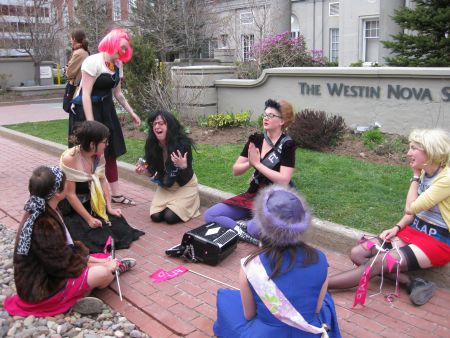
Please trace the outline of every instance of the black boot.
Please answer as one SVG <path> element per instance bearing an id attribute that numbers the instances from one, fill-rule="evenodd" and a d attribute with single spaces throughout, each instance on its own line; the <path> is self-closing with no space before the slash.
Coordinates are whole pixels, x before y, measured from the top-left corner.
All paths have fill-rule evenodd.
<path id="1" fill-rule="evenodd" d="M 428 302 L 433 296 L 436 290 L 436 285 L 433 283 L 417 277 L 412 277 L 407 285 L 407 289 L 409 294 L 409 297 L 412 303 L 418 306 L 422 305 Z"/>
<path id="2" fill-rule="evenodd" d="M 247 222 L 244 220 L 239 220 L 235 222 L 237 223 L 236 224 L 245 232 L 247 232 Z"/>
<path id="3" fill-rule="evenodd" d="M 260 242 L 259 240 L 253 237 L 242 229 L 238 224 L 234 229 L 237 233 L 238 234 L 238 238 L 242 241 L 259 246 Z"/>

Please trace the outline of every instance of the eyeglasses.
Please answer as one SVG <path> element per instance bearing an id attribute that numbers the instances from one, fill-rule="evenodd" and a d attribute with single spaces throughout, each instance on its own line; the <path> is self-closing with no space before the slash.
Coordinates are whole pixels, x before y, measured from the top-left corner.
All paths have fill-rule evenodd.
<path id="1" fill-rule="evenodd" d="M 152 124 L 153 127 L 161 126 L 159 127 L 166 125 L 166 122 L 164 121 L 154 121 Z"/>
<path id="2" fill-rule="evenodd" d="M 271 113 L 263 113 L 263 118 L 272 119 L 275 117 L 282 118 L 280 117 L 282 116 Z"/>

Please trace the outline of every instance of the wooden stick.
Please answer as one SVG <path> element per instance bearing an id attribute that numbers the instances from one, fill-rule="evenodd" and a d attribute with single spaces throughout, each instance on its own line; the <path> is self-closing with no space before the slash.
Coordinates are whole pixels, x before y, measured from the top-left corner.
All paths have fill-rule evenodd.
<path id="1" fill-rule="evenodd" d="M 220 281 L 210 277 L 202 274 L 198 272 L 194 271 L 190 269 L 189 270 L 189 271 L 195 274 L 210 280 L 224 285 L 230 288 L 237 290 L 239 290 L 239 288 L 237 288 L 229 284 Z"/>

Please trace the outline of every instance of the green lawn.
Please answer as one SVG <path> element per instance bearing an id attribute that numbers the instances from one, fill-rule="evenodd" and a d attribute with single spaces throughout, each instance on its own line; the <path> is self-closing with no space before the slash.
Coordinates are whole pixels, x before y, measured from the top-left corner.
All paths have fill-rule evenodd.
<path id="1" fill-rule="evenodd" d="M 305 196 L 317 217 L 337 223 L 346 225 L 369 232 L 378 233 L 383 229 L 396 223 L 401 217 L 409 181 L 410 171 L 407 166 L 392 166 L 368 163 L 356 160 L 349 157 L 298 149 L 296 153 L 296 168 L 294 176 L 294 181 L 298 188 Z M 250 172 L 243 176 L 235 177 L 231 175 L 231 166 L 241 151 L 242 145 L 225 144 L 220 146 L 204 145 L 197 145 L 197 152 L 194 152 L 194 168 L 200 183 L 209 186 L 222 190 L 234 193 L 242 192 L 246 189 Z M 61 144 L 66 144 L 67 132 L 67 120 L 58 120 L 49 122 L 29 123 L 7 126 L 12 129 Z M 135 163 L 137 159 L 143 155 L 144 140 L 126 139 L 128 152 L 119 159 L 129 163 Z"/>

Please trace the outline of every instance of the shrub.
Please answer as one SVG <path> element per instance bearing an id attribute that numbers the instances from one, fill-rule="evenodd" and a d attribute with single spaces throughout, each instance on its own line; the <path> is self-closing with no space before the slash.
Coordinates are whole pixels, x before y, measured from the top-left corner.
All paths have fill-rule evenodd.
<path id="1" fill-rule="evenodd" d="M 222 128 L 229 127 L 244 126 L 250 124 L 250 112 L 244 111 L 245 112 L 235 113 L 236 114 L 230 113 L 220 113 L 208 115 L 207 122 L 208 127 Z"/>
<path id="2" fill-rule="evenodd" d="M 197 119 L 197 125 L 202 128 L 204 128 L 208 127 L 208 117 L 207 117 L 203 115 L 204 116 L 198 116 Z"/>
<path id="3" fill-rule="evenodd" d="M 363 65 L 363 61 L 361 60 L 357 60 L 359 61 L 354 62 L 349 65 L 351 67 L 362 67 Z"/>
<path id="4" fill-rule="evenodd" d="M 372 129 L 365 131 L 362 135 L 362 139 L 364 144 L 368 149 L 373 150 L 377 147 L 376 146 L 380 145 L 384 142 L 385 138 L 380 129 Z"/>
<path id="5" fill-rule="evenodd" d="M 264 69 L 282 67 L 317 67 L 326 65 L 326 59 L 323 55 L 322 50 L 308 51 L 304 37 L 301 35 L 295 38 L 290 36 L 290 32 L 283 32 L 283 33 L 265 38 L 252 46 L 251 56 L 254 60 L 237 64 L 239 78 L 255 78 L 259 77 Z"/>
<path id="6" fill-rule="evenodd" d="M 145 110 L 149 108 L 143 98 L 144 94 L 143 91 L 147 85 L 147 78 L 150 74 L 154 73 L 156 69 L 155 56 L 153 48 L 150 42 L 141 34 L 137 34 L 132 37 L 131 43 L 133 47 L 133 56 L 129 62 L 124 65 L 124 82 L 123 86 L 125 94 L 129 103 L 135 112 L 143 119 L 146 117 Z"/>
<path id="7" fill-rule="evenodd" d="M 327 147 L 337 144 L 344 134 L 346 127 L 344 120 L 341 116 L 332 115 L 328 116 L 324 111 L 318 111 L 306 109 L 296 115 L 293 123 L 289 129 L 289 133 L 295 142 L 297 146 L 315 150 L 321 150 Z"/>
<path id="8" fill-rule="evenodd" d="M 387 140 L 374 149 L 375 153 L 382 156 L 387 155 L 402 153 L 405 153 L 408 148 L 408 140 L 406 137 L 400 136 L 394 138 L 390 140 Z"/>

